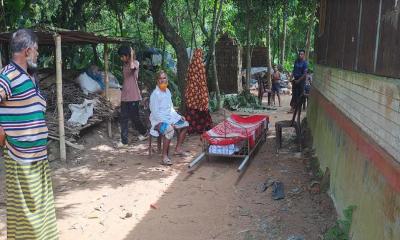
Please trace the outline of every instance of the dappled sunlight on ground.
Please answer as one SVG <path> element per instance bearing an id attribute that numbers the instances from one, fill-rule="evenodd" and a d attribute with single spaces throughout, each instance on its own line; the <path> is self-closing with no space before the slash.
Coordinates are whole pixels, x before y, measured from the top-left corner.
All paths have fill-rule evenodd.
<path id="1" fill-rule="evenodd" d="M 189 136 L 183 146 L 188 155 L 184 157 L 171 156 L 174 165 L 170 167 L 160 165 L 161 155 L 156 153 L 148 157 L 148 141 L 139 142 L 132 137 L 128 147 L 119 149 L 113 148 L 118 139 L 118 131 L 114 129 L 114 139 L 108 139 L 104 126 L 87 133 L 79 143 L 85 145 L 85 151 L 68 150 L 69 161 L 67 164 L 57 161 L 51 162 L 58 225 L 61 240 L 77 239 L 82 240 L 185 240 L 223 239 L 230 240 L 255 239 L 286 239 L 291 235 L 300 235 L 309 240 L 318 240 L 318 234 L 332 222 L 329 218 L 334 215 L 322 209 L 330 209 L 329 198 L 325 195 L 311 195 L 307 190 L 309 175 L 304 169 L 303 159 L 293 152 L 293 131 L 284 131 L 283 148 L 280 155 L 276 155 L 274 149 L 275 141 L 272 128 L 267 140 L 261 147 L 241 178 L 236 171 L 240 161 L 231 159 L 212 159 L 205 161 L 192 173 L 187 172 L 187 164 L 202 151 L 202 146 L 199 136 Z M 271 201 L 271 191 L 259 192 L 259 186 L 271 177 L 283 181 L 288 192 L 296 188 L 299 192 L 280 201 Z M 4 193 L 0 190 L 0 240 L 5 240 L 5 216 Z M 286 111 L 290 108 L 286 107 L 270 113 L 272 123 L 290 118 Z M 221 121 L 227 113 L 221 111 L 212 115 L 214 122 Z M 0 160 L 0 186 L 3 186 L 4 178 Z"/>
<path id="2" fill-rule="evenodd" d="M 96 151 L 106 152 L 110 152 L 114 151 L 114 148 L 110 146 L 106 145 L 102 145 L 104 144 L 100 145 L 90 148 L 92 149 L 89 150 Z"/>
<path id="3" fill-rule="evenodd" d="M 178 175 L 178 172 L 172 171 L 162 177 L 151 179 L 149 175 L 155 172 L 157 176 L 157 169 L 141 169 L 136 175 L 131 177 L 125 172 L 121 173 L 120 178 L 130 178 L 130 183 L 120 184 L 115 184 L 118 186 L 104 186 L 93 191 L 89 189 L 75 190 L 66 191 L 63 197 L 57 197 L 56 206 L 58 210 L 58 223 L 61 230 L 61 239 L 95 239 L 100 232 L 103 239 L 124 239 L 132 228 L 134 228 L 151 209 L 151 204 L 156 203 L 161 196 L 167 191 L 169 187 Z M 88 185 L 92 180 L 96 181 L 101 180 L 106 182 L 108 180 L 103 176 L 98 175 L 93 178 L 88 176 Z"/>

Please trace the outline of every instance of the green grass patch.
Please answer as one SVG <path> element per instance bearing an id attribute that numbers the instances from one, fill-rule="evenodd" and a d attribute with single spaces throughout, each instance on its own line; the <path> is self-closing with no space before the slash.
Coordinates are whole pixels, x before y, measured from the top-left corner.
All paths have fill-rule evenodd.
<path id="1" fill-rule="evenodd" d="M 337 220 L 335 225 L 327 231 L 324 235 L 324 240 L 349 240 L 350 238 L 350 230 L 352 222 L 352 219 L 353 213 L 356 208 L 356 206 L 352 205 L 348 207 L 343 211 L 344 217 L 345 218 L 341 220 Z"/>

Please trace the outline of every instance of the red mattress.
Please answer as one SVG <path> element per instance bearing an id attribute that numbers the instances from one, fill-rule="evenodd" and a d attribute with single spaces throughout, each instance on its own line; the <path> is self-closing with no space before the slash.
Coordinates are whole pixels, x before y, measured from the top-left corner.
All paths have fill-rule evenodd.
<path id="1" fill-rule="evenodd" d="M 264 115 L 259 115 L 243 116 L 232 114 L 231 116 L 208 131 L 202 134 L 204 140 L 208 140 L 209 144 L 216 145 L 225 145 L 234 144 L 239 142 L 245 139 L 249 139 L 250 147 L 254 146 L 255 140 L 257 136 L 261 134 L 266 127 L 269 121 L 269 117 Z"/>

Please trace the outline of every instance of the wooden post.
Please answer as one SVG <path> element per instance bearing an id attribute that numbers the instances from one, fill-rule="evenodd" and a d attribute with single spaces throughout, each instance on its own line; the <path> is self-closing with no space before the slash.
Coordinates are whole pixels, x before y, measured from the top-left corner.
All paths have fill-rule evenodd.
<path id="1" fill-rule="evenodd" d="M 5 62 L 2 64 L 6 65 L 10 63 L 10 58 L 9 45 L 10 44 L 6 43 L 4 45 L 3 51 L 4 50 L 3 54 L 5 59 Z"/>
<path id="2" fill-rule="evenodd" d="M 56 76 L 57 98 L 57 103 L 58 121 L 59 127 L 60 149 L 60 158 L 61 160 L 66 162 L 66 144 L 65 140 L 64 119 L 63 105 L 62 84 L 62 68 L 61 47 L 61 36 L 55 33 L 54 37 L 56 49 Z"/>
<path id="3" fill-rule="evenodd" d="M 105 77 L 105 95 L 107 100 L 110 100 L 109 93 L 109 76 L 108 71 L 109 73 L 108 56 L 108 45 L 106 44 L 104 44 L 104 59 Z M 111 117 L 108 121 L 107 126 L 108 131 L 108 135 L 111 139 L 112 138 L 112 134 Z"/>
<path id="4" fill-rule="evenodd" d="M 1 48 L 0 50 L 0 69 L 4 68 L 3 67 L 2 60 Z"/>

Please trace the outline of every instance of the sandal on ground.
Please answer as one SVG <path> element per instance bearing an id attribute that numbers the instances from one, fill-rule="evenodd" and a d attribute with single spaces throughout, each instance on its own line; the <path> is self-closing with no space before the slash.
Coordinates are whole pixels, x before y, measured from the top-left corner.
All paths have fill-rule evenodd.
<path id="1" fill-rule="evenodd" d="M 186 157 L 188 156 L 188 153 L 183 151 L 181 152 L 174 152 L 174 154 L 175 156 Z"/>
<path id="2" fill-rule="evenodd" d="M 164 165 L 171 166 L 173 164 L 171 160 L 168 158 L 164 158 L 166 159 L 163 159 L 161 164 Z"/>

